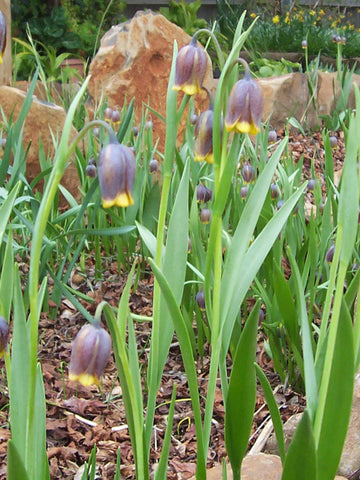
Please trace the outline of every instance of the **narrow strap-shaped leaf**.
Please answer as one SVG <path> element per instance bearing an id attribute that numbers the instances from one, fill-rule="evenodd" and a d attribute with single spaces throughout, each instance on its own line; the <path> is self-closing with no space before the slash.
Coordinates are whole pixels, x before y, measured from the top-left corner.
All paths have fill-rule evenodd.
<path id="1" fill-rule="evenodd" d="M 167 424 L 163 442 L 161 452 L 160 458 L 156 472 L 155 476 L 155 480 L 167 480 L 168 459 L 171 441 L 172 430 L 174 415 L 176 400 L 176 384 L 174 384 L 171 399 L 170 406 L 167 418 Z"/>
<path id="2" fill-rule="evenodd" d="M 318 392 L 313 351 L 312 346 L 312 339 L 308 317 L 306 309 L 306 303 L 304 293 L 304 287 L 302 283 L 300 272 L 293 254 L 289 247 L 287 251 L 295 281 L 297 302 L 298 302 L 299 313 L 302 335 L 302 339 L 304 363 L 304 370 L 305 388 L 308 408 L 311 419 L 313 420 L 316 413 Z"/>
<path id="3" fill-rule="evenodd" d="M 225 440 L 227 452 L 232 468 L 234 480 L 240 480 L 241 463 L 246 453 L 251 429 L 256 397 L 256 378 L 254 364 L 256 345 L 256 340 L 260 302 L 258 301 L 245 323 L 236 351 L 229 382 L 228 392 L 225 404 Z"/>
<path id="4" fill-rule="evenodd" d="M 187 326 L 176 300 L 164 275 L 152 259 L 149 259 L 153 272 L 158 282 L 167 305 L 173 322 L 180 346 L 192 402 L 197 438 L 197 449 L 198 453 L 197 460 L 197 479 L 206 478 L 206 452 L 204 452 L 202 429 L 201 411 L 200 407 L 197 374 L 192 353 L 192 346 Z"/>
<path id="5" fill-rule="evenodd" d="M 0 208 L 0 245 L 1 245 L 3 238 L 13 206 L 20 189 L 21 182 L 18 182 L 9 194 L 2 204 Z"/>
<path id="6" fill-rule="evenodd" d="M 331 368 L 329 382 L 324 410 L 322 420 L 318 446 L 318 463 L 319 469 L 318 480 L 331 480 L 335 477 L 345 440 L 350 417 L 353 396 L 354 374 L 354 358 L 352 324 L 351 317 L 344 301 L 343 300 L 340 316 L 333 358 Z"/>
<path id="7" fill-rule="evenodd" d="M 318 480 L 317 471 L 317 464 L 315 442 L 310 418 L 309 413 L 305 410 L 299 423 L 296 429 L 287 454 L 282 475 L 281 480 Z"/>
<path id="8" fill-rule="evenodd" d="M 283 426 L 278 406 L 275 398 L 270 384 L 266 376 L 262 370 L 259 365 L 255 364 L 256 373 L 259 380 L 264 393 L 267 405 L 270 412 L 277 441 L 279 453 L 281 459 L 283 464 L 286 456 Z"/>
<path id="9" fill-rule="evenodd" d="M 17 449 L 13 440 L 9 438 L 7 446 L 7 480 L 29 480 L 22 458 Z"/>

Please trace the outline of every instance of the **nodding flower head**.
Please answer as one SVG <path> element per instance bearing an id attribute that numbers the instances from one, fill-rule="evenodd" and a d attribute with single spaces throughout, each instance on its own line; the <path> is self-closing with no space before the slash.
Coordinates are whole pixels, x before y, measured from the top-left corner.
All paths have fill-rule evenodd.
<path id="1" fill-rule="evenodd" d="M 126 207 L 133 204 L 132 190 L 135 176 L 136 166 L 135 158 L 133 150 L 128 147 L 114 141 L 111 142 L 101 150 L 98 160 L 98 175 L 102 200 L 102 204 L 104 208 L 108 208 L 112 206 Z"/>
<path id="2" fill-rule="evenodd" d="M 88 323 L 82 327 L 76 336 L 72 346 L 71 358 L 70 362 L 69 375 L 70 380 L 75 381 L 79 381 L 82 385 L 87 386 L 94 384 L 99 384 L 99 380 L 110 357 L 111 351 L 111 338 L 107 331 L 100 327 L 100 325 Z"/>
<path id="3" fill-rule="evenodd" d="M 260 125 L 263 109 L 263 98 L 261 90 L 257 82 L 252 77 L 249 69 L 247 67 L 244 78 L 236 82 L 231 91 L 229 96 L 225 120 L 225 125 L 228 132 L 235 131 L 239 133 L 247 133 L 255 135 L 260 131 Z"/>
<path id="4" fill-rule="evenodd" d="M 195 132 L 194 151 L 194 161 L 205 161 L 211 164 L 214 162 L 213 149 L 213 110 L 209 109 L 202 113 L 199 118 L 196 124 L 194 134 Z"/>
<path id="5" fill-rule="evenodd" d="M 0 63 L 4 62 L 3 61 L 3 58 L 6 46 L 6 36 L 7 30 L 6 21 L 4 16 L 1 10 L 0 11 Z"/>
<path id="6" fill-rule="evenodd" d="M 173 90 L 182 91 L 186 94 L 193 95 L 197 93 L 201 93 L 201 90 L 207 67 L 207 57 L 205 52 L 202 47 L 198 46 L 197 43 L 196 36 L 194 36 L 189 45 L 182 47 L 179 51 L 176 60 L 175 78 Z"/>
<path id="7" fill-rule="evenodd" d="M 7 350 L 8 341 L 9 335 L 9 328 L 8 323 L 4 317 L 0 315 L 0 358 L 2 357 Z"/>

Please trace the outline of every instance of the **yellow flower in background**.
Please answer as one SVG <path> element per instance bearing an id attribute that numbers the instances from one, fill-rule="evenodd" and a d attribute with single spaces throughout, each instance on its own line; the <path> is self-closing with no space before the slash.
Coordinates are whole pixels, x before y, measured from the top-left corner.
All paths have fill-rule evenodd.
<path id="1" fill-rule="evenodd" d="M 348 25 L 349 30 L 355 30 L 355 25 L 351 24 Z"/>
<path id="2" fill-rule="evenodd" d="M 311 16 L 315 16 L 316 14 L 315 10 L 310 10 L 309 13 Z"/>
<path id="3" fill-rule="evenodd" d="M 280 21 L 280 19 L 279 15 L 275 15 L 272 19 L 273 22 L 276 26 Z"/>
<path id="4" fill-rule="evenodd" d="M 286 24 L 290 24 L 291 22 L 290 13 L 288 12 L 287 11 L 284 21 Z"/>
<path id="5" fill-rule="evenodd" d="M 254 12 L 250 14 L 251 19 L 252 18 L 255 18 L 256 16 L 256 15 Z"/>
<path id="6" fill-rule="evenodd" d="M 319 15 L 324 16 L 325 14 L 325 12 L 322 8 L 319 12 Z"/>
<path id="7" fill-rule="evenodd" d="M 331 28 L 336 28 L 337 24 L 336 20 L 335 22 L 334 20 L 331 24 Z"/>

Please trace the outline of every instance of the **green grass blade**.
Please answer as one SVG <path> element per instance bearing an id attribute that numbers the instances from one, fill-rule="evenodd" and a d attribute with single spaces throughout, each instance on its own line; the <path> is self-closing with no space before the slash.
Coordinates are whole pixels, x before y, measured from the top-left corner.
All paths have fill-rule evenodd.
<path id="1" fill-rule="evenodd" d="M 306 410 L 305 410 L 299 423 L 296 429 L 291 443 L 289 447 L 285 462 L 281 480 L 303 480 L 305 479 L 318 480 L 317 471 L 316 448 L 312 428 L 310 416 Z"/>
<path id="2" fill-rule="evenodd" d="M 236 350 L 229 382 L 229 386 L 225 406 L 225 441 L 227 453 L 231 464 L 234 480 L 240 480 L 241 464 L 246 452 L 252 425 L 256 396 L 256 377 L 254 365 L 258 322 L 260 303 L 258 302 L 247 319 L 244 327 Z"/>

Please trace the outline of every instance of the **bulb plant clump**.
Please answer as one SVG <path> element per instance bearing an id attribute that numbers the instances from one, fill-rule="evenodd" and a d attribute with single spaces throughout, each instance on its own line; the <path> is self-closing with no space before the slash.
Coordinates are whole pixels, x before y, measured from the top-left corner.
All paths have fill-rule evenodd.
<path id="1" fill-rule="evenodd" d="M 324 128 L 321 173 L 315 152 L 306 176 L 303 172 L 305 159 L 293 157 L 289 144 L 290 126 L 298 125 L 291 119 L 282 133 L 263 119 L 264 95 L 247 62 L 238 56 L 258 23 L 255 19 L 245 30 L 245 13 L 239 19 L 229 55 L 224 59 L 213 31 L 199 30 L 180 51 L 175 42 L 166 98 L 166 134 L 162 144 L 156 139 L 155 114 L 150 104 L 135 126 L 134 101 L 114 108 L 103 105 L 70 142 L 71 127 L 88 85 L 87 77 L 72 102 L 50 167 L 43 172 L 45 187 L 43 193 L 34 195 L 21 170 L 11 165 L 20 165 L 25 153 L 21 148 L 21 123 L 10 124 L 0 164 L 0 354 L 8 382 L 11 437 L 8 444 L 8 479 L 48 480 L 50 476 L 46 438 L 47 407 L 39 346 L 41 321 L 53 308 L 54 322 L 59 321 L 59 306 L 64 299 L 80 314 L 60 320 L 76 330 L 68 360 L 69 379 L 63 379 L 64 386 L 83 384 L 76 393 L 80 398 L 84 388 L 113 408 L 109 379 L 115 369 L 121 390 L 120 407 L 125 413 L 128 439 L 131 443 L 134 478 L 162 480 L 168 479 L 173 432 L 180 429 L 176 410 L 181 398 L 178 378 L 186 379 L 182 387 L 192 411 L 189 420 L 196 443 L 196 480 L 206 480 L 219 394 L 223 408 L 222 424 L 226 454 L 234 480 L 240 480 L 242 463 L 249 449 L 258 391 L 261 387 L 271 416 L 282 462 L 282 480 L 291 480 L 299 470 L 314 480 L 331 480 L 336 474 L 350 416 L 354 377 L 360 363 L 360 334 L 358 254 L 360 92 L 355 86 L 356 109 L 341 117 L 347 149 L 340 185 L 334 181 L 333 159 L 340 147 L 338 130 Z M 282 422 L 274 392 L 258 358 L 261 348 L 284 389 L 288 384 L 305 398 L 301 419 L 290 446 L 286 451 Z M 70 159 L 75 156 L 81 182 L 81 201 L 71 197 L 59 183 Z M 133 297 L 143 277 L 151 278 L 151 307 L 143 315 L 133 309 Z M 216 86 L 206 84 L 206 72 L 212 69 L 210 58 L 198 41 L 203 36 L 216 48 L 220 73 Z M 155 458 L 154 429 L 164 409 L 167 417 Z M 83 480 L 96 474 L 96 446 L 84 468 Z M 175 347 L 179 376 L 173 379 L 166 367 Z M 59 191 L 65 194 L 71 206 L 66 212 L 58 208 Z M 164 403 L 164 372 L 173 389 Z M 119 447 L 115 478 L 119 478 L 123 452 Z M 29 272 L 19 270 L 21 256 L 28 258 Z M 139 332 L 146 332 L 146 348 L 139 344 Z M 206 92 L 208 101 L 199 109 L 198 98 Z M 121 293 L 114 277 L 114 268 L 121 279 Z M 37 83 L 35 76 L 28 93 L 30 99 Z M 327 434 L 336 428 L 337 441 Z M 310 200 L 313 208 L 309 214 L 306 203 Z"/>

